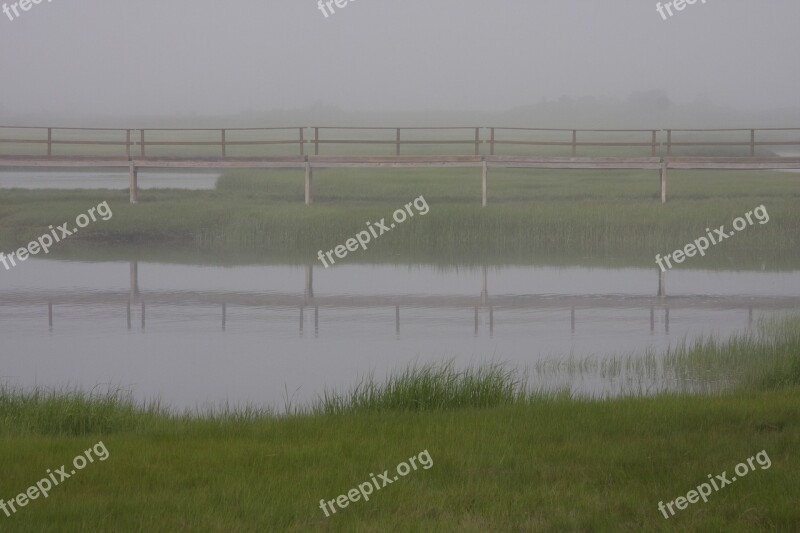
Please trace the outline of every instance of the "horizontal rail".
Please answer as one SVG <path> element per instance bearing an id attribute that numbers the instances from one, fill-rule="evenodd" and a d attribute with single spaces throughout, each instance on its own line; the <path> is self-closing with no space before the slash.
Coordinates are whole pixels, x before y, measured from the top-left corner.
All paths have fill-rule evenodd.
<path id="1" fill-rule="evenodd" d="M 556 156 L 559 148 L 568 148 L 571 156 L 577 157 L 579 150 L 590 149 L 583 156 L 609 155 L 620 156 L 643 155 L 649 147 L 649 156 L 696 155 L 708 156 L 725 155 L 760 157 L 771 154 L 761 147 L 800 147 L 800 128 L 624 129 L 589 129 L 455 126 L 435 127 L 370 127 L 342 126 L 239 128 L 145 128 L 138 129 L 17 126 L 0 126 L 0 155 L 25 156 L 19 151 L 40 152 L 46 145 L 46 156 L 53 157 L 68 155 L 106 157 L 112 154 L 127 157 L 178 156 L 185 152 L 170 150 L 176 148 L 196 149 L 200 157 L 271 157 L 277 155 L 290 155 L 284 147 L 293 147 L 294 154 L 305 155 L 307 145 L 314 145 L 313 155 L 319 156 L 321 147 L 343 146 L 340 150 L 332 150 L 338 155 L 366 156 L 380 154 L 368 147 L 395 146 L 394 155 L 399 157 L 403 147 L 411 147 L 409 156 L 425 147 L 470 147 L 473 155 L 495 155 L 498 148 L 507 146 L 509 151 L 522 155 L 521 150 L 539 148 L 543 155 Z M 446 156 L 465 151 L 445 150 L 435 151 L 431 149 L 423 152 Z M 5 136 L 13 130 L 28 132 L 23 136 Z M 66 153 L 55 154 L 53 149 L 59 147 Z M 40 132 L 40 137 L 34 139 L 30 132 Z M 275 132 L 285 132 L 280 138 L 274 138 Z M 393 131 L 393 138 L 380 138 Z M 337 136 L 336 130 L 349 133 Z M 228 151 L 232 148 L 239 148 L 234 154 Z M 414 136 L 414 131 L 426 134 Z M 19 150 L 27 145 L 30 150 Z M 462 132 L 457 138 L 453 132 Z M 349 132 L 362 131 L 360 135 Z"/>

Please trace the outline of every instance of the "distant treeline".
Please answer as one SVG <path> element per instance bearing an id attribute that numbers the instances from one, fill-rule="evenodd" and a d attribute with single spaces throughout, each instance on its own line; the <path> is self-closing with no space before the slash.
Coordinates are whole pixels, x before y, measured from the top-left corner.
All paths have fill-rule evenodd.
<path id="1" fill-rule="evenodd" d="M 800 127 L 800 108 L 762 111 L 746 110 L 720 106 L 710 99 L 701 97 L 690 103 L 675 103 L 661 90 L 634 92 L 624 99 L 585 96 L 577 99 L 566 96 L 501 111 L 416 110 L 368 112 L 343 109 L 335 105 L 321 102 L 300 109 L 264 111 L 251 110 L 231 115 L 191 115 L 183 114 L 152 116 L 120 115 L 116 116 L 56 115 L 35 114 L 15 115 L 0 111 L 0 125 L 41 125 L 61 124 L 70 126 L 155 128 L 164 127 L 187 128 L 302 126 L 380 126 L 399 127 L 422 126 L 477 126 L 592 128 L 612 129 L 617 128 L 677 128 Z M 487 107 L 493 107 L 492 102 L 487 102 Z"/>

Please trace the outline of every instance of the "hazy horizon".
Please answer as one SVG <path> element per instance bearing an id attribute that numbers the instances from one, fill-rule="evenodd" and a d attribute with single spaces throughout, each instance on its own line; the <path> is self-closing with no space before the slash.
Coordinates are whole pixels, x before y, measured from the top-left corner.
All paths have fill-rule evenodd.
<path id="1" fill-rule="evenodd" d="M 435 4 L 414 0 L 398 3 L 358 0 L 325 19 L 314 0 L 269 4 L 243 0 L 222 11 L 219 2 L 178 0 L 148 8 L 118 0 L 39 3 L 12 21 L 0 13 L 0 74 L 2 81 L 0 118 L 34 116 L 98 117 L 218 117 L 267 113 L 303 115 L 302 110 L 337 110 L 341 113 L 384 114 L 411 112 L 471 113 L 492 116 L 563 99 L 625 102 L 633 93 L 663 93 L 676 108 L 693 105 L 736 110 L 746 115 L 780 109 L 800 109 L 800 69 L 795 68 L 800 41 L 796 26 L 800 16 L 800 3 L 788 0 L 759 4 L 745 0 L 696 2 L 666 21 L 658 15 L 654 2 L 620 0 L 612 5 L 582 0 L 568 4 L 547 0 L 534 4 L 488 3 L 471 0 L 441 0 Z"/>

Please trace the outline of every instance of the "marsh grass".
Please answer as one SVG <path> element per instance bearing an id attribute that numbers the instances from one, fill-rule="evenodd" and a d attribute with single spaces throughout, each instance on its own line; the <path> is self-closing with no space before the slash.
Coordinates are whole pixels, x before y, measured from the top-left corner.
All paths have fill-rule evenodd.
<path id="1" fill-rule="evenodd" d="M 487 208 L 480 207 L 480 175 L 460 169 L 421 170 L 397 169 L 357 172 L 331 168 L 315 175 L 315 206 L 302 205 L 302 174 L 290 172 L 235 171 L 220 178 L 215 191 L 141 190 L 139 205 L 128 205 L 125 191 L 0 191 L 0 247 L 13 250 L 39 236 L 48 225 L 72 219 L 89 206 L 108 199 L 115 215 L 110 221 L 97 223 L 52 250 L 50 257 L 78 253 L 82 243 L 106 250 L 121 246 L 160 247 L 206 257 L 247 257 L 249 261 L 283 260 L 313 264 L 318 250 L 331 249 L 364 228 L 365 221 L 391 217 L 394 210 L 422 194 L 430 206 L 429 214 L 415 217 L 369 245 L 369 251 L 348 257 L 347 262 L 443 262 L 476 264 L 487 261 L 517 263 L 548 258 L 599 264 L 625 263 L 630 266 L 654 265 L 653 255 L 668 253 L 705 234 L 705 227 L 729 226 L 733 219 L 763 203 L 769 211 L 770 223 L 754 225 L 709 250 L 706 256 L 681 266 L 687 268 L 794 268 L 800 261 L 800 212 L 795 208 L 800 195 L 795 174 L 771 172 L 676 172 L 670 175 L 669 204 L 658 204 L 656 174 L 640 171 L 494 171 L 490 180 L 490 202 Z"/>
<path id="2" fill-rule="evenodd" d="M 736 333 L 724 340 L 711 334 L 689 342 L 685 339 L 668 347 L 661 355 L 650 349 L 640 353 L 615 354 L 606 356 L 590 355 L 579 357 L 549 358 L 538 361 L 532 365 L 533 373 L 542 380 L 561 375 L 571 378 L 596 376 L 613 383 L 619 383 L 619 393 L 635 394 L 644 390 L 652 391 L 715 394 L 734 389 L 753 389 L 758 390 L 800 385 L 800 316 L 766 317 L 758 320 L 752 330 Z"/>
<path id="3" fill-rule="evenodd" d="M 440 365 L 430 364 L 411 367 L 399 374 L 390 375 L 383 383 L 375 382 L 373 374 L 365 377 L 349 391 L 342 393 L 326 390 L 314 406 L 313 412 L 328 414 L 394 410 L 417 411 L 494 407 L 514 404 L 528 398 L 524 380 L 519 377 L 518 373 L 502 364 L 490 364 L 476 368 L 456 370 L 451 361 Z"/>
<path id="4" fill-rule="evenodd" d="M 116 432 L 123 428 L 129 430 L 159 422 L 170 415 L 157 401 L 141 404 L 134 401 L 131 394 L 121 389 L 109 389 L 103 392 L 85 392 L 77 389 L 63 390 L 36 388 L 26 391 L 0 385 L 0 434 L 12 427 L 15 434 L 61 435 L 78 435 Z"/>

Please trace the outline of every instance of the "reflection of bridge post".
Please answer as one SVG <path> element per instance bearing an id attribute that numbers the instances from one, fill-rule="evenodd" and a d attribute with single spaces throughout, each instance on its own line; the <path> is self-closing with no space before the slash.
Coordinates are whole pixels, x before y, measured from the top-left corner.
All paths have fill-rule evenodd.
<path id="1" fill-rule="evenodd" d="M 132 319 L 132 315 L 131 310 L 132 306 L 137 300 L 139 296 L 138 269 L 138 261 L 134 260 L 129 262 L 130 270 L 130 284 L 129 297 L 126 308 L 127 320 L 127 326 L 129 330 L 131 329 Z M 145 306 L 144 301 L 141 301 L 141 328 L 145 329 Z"/>
<path id="2" fill-rule="evenodd" d="M 571 333 L 575 334 L 575 308 L 573 305 L 571 308 Z"/>
<path id="3" fill-rule="evenodd" d="M 486 306 L 488 301 L 488 268 L 485 264 L 482 267 L 482 284 L 481 301 L 483 306 Z"/>
<path id="4" fill-rule="evenodd" d="M 313 265 L 305 265 L 305 282 L 304 297 L 307 303 L 309 299 L 314 299 L 313 288 Z"/>
<path id="5" fill-rule="evenodd" d="M 134 260 L 135 261 L 130 261 L 130 301 L 134 302 L 139 293 L 138 276 L 138 261 Z"/>
<path id="6" fill-rule="evenodd" d="M 659 269 L 659 274 L 658 297 L 662 297 L 666 296 L 665 281 L 665 272 Z"/>

